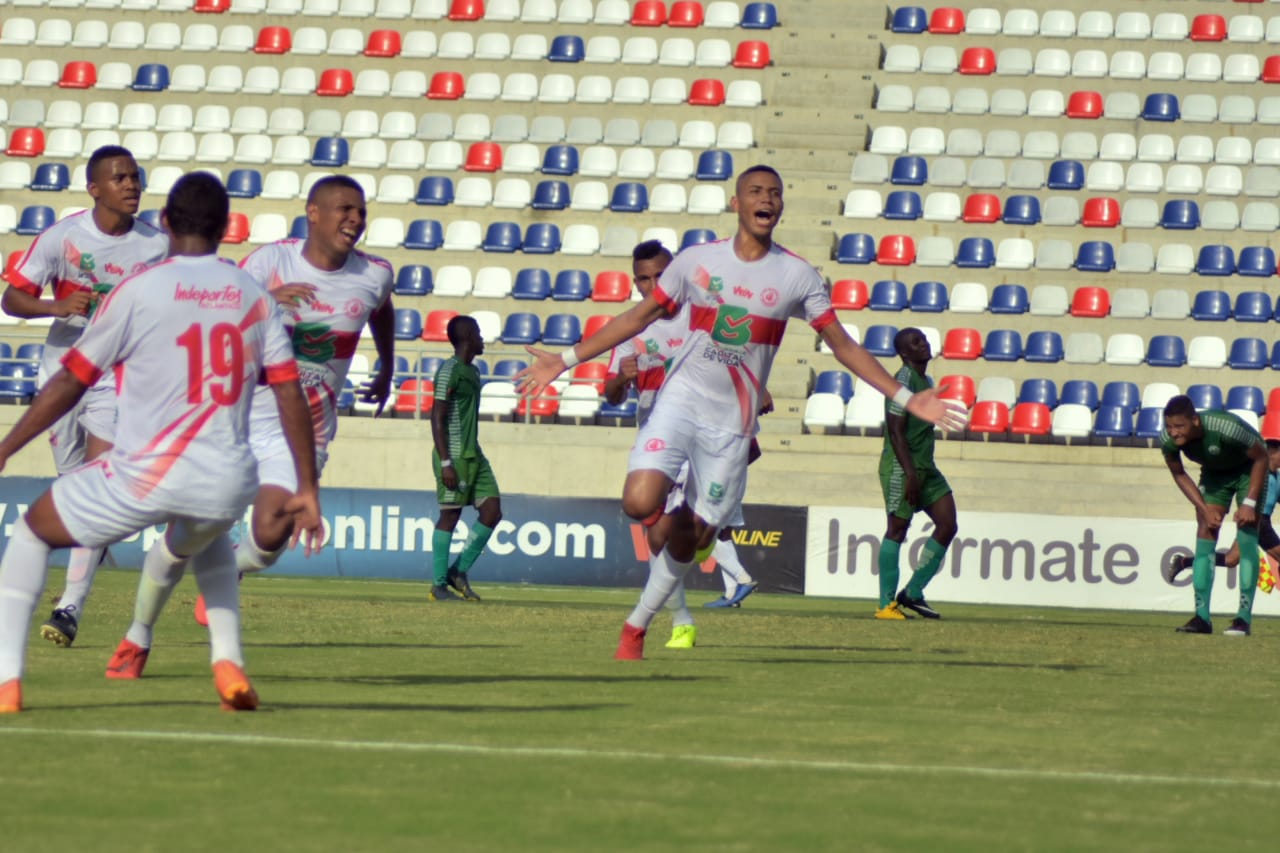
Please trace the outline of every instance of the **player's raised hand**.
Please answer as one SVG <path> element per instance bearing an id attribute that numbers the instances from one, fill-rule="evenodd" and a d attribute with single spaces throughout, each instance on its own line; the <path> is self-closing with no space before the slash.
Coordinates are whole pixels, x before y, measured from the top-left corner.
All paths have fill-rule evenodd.
<path id="1" fill-rule="evenodd" d="M 357 395 L 361 401 L 378 404 L 373 417 L 378 417 L 382 412 L 391 395 L 391 389 L 393 382 L 393 366 L 380 365 L 378 372 L 358 387 Z"/>
<path id="2" fill-rule="evenodd" d="M 309 304 L 315 301 L 316 286 L 301 282 L 289 282 L 271 290 L 271 294 L 278 304 L 287 307 L 291 307 L 303 304 Z"/>
<path id="3" fill-rule="evenodd" d="M 939 395 L 941 389 L 930 388 L 914 393 L 908 401 L 906 407 L 909 412 L 917 417 L 940 426 L 945 430 L 956 431 L 962 430 L 966 425 L 967 410 L 957 401 L 943 399 Z"/>
<path id="4" fill-rule="evenodd" d="M 565 370 L 564 360 L 559 353 L 554 353 L 528 345 L 524 348 L 533 358 L 532 364 L 515 375 L 515 385 L 518 392 L 527 396 L 535 396 L 548 386 Z"/>
<path id="5" fill-rule="evenodd" d="M 320 509 L 318 494 L 315 490 L 305 490 L 295 494 L 284 504 L 283 513 L 292 516 L 294 524 L 289 549 L 294 548 L 301 539 L 304 543 L 304 555 L 308 557 L 322 550 L 324 539 L 324 527 Z"/>

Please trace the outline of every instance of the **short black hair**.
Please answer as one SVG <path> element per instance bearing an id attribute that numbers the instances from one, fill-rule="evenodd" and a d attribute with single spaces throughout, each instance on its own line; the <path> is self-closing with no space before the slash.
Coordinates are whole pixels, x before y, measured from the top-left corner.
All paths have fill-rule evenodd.
<path id="1" fill-rule="evenodd" d="M 330 188 L 340 187 L 357 190 L 364 198 L 364 189 L 357 181 L 346 175 L 331 175 L 320 179 L 313 184 L 309 191 L 306 204 L 311 205 L 315 202 L 319 194 Z"/>
<path id="2" fill-rule="evenodd" d="M 895 352 L 901 355 L 906 343 L 907 339 L 912 333 L 923 336 L 923 332 L 918 327 L 905 327 L 897 332 L 893 340 Z"/>
<path id="3" fill-rule="evenodd" d="M 741 185 L 742 181 L 748 176 L 755 173 L 765 173 L 774 176 L 778 181 L 781 186 L 782 179 L 778 171 L 770 166 L 762 164 L 758 164 L 747 168 L 739 174 L 735 184 L 735 193 Z"/>
<path id="4" fill-rule="evenodd" d="M 170 234 L 174 236 L 200 236 L 215 242 L 220 241 L 228 223 L 229 213 L 229 198 L 221 181 L 215 176 L 207 172 L 192 172 L 184 175 L 175 182 L 167 197 L 164 212 Z"/>
<path id="5" fill-rule="evenodd" d="M 469 324 L 474 325 L 478 331 L 479 325 L 475 318 L 469 315 L 459 314 L 450 319 L 447 324 L 446 329 L 447 338 L 452 345 L 457 347 L 461 340 L 462 330 L 465 324 Z"/>
<path id="6" fill-rule="evenodd" d="M 1269 438 L 1265 440 L 1265 444 L 1268 450 L 1275 450 L 1280 449 L 1280 439 Z"/>
<path id="7" fill-rule="evenodd" d="M 122 157 L 136 160 L 132 152 L 128 149 L 119 145 L 105 145 L 94 150 L 90 156 L 86 166 L 86 176 L 87 182 L 94 182 L 94 176 L 98 165 L 107 160 Z"/>
<path id="8" fill-rule="evenodd" d="M 1164 417 L 1182 416 L 1192 418 L 1198 414 L 1194 403 L 1188 395 L 1176 395 L 1169 400 L 1165 406 L 1163 412 Z"/>
<path id="9" fill-rule="evenodd" d="M 659 240 L 654 239 L 639 243 L 633 250 L 632 255 L 633 262 L 638 262 L 650 260 L 665 254 L 669 260 L 673 256 L 668 248 Z"/>

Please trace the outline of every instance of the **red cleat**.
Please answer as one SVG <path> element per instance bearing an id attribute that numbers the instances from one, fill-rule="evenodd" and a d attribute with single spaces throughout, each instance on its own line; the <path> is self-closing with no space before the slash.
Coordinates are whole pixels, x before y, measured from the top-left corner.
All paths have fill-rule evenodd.
<path id="1" fill-rule="evenodd" d="M 259 698 L 251 683 L 241 667 L 228 660 L 219 660 L 213 664 L 215 687 L 220 697 L 222 710 L 235 711 L 253 711 L 258 707 Z"/>
<path id="2" fill-rule="evenodd" d="M 149 655 L 149 649 L 144 648 L 124 638 L 110 660 L 105 674 L 108 679 L 137 679 L 141 677 Z"/>
<path id="3" fill-rule="evenodd" d="M 21 684 L 19 679 L 15 678 L 0 684 L 0 714 L 21 712 L 23 706 Z"/>
<path id="4" fill-rule="evenodd" d="M 197 598 L 194 608 L 193 615 L 194 620 L 199 626 L 208 627 L 208 621 L 205 598 L 201 593 Z"/>
<path id="5" fill-rule="evenodd" d="M 643 660 L 644 641 L 646 634 L 646 630 L 632 626 L 628 623 L 624 623 L 615 657 L 618 660 Z"/>

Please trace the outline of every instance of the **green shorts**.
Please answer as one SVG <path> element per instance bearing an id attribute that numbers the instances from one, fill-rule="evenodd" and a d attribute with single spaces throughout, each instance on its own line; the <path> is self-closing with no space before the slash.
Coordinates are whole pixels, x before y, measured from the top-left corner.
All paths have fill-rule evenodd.
<path id="1" fill-rule="evenodd" d="M 489 462 L 483 455 L 475 458 L 460 458 L 454 460 L 454 467 L 459 479 L 457 490 L 451 490 L 445 487 L 442 480 L 438 454 L 433 451 L 432 464 L 437 483 L 437 493 L 438 505 L 442 508 L 459 508 L 469 505 L 479 505 L 489 498 L 496 498 L 500 496 L 498 486 Z"/>
<path id="2" fill-rule="evenodd" d="M 915 513 L 928 507 L 952 492 L 950 485 L 935 467 L 916 465 L 916 471 L 920 484 L 920 493 L 918 505 L 913 506 L 906 500 L 905 487 L 905 472 L 894 455 L 882 455 L 879 473 L 887 513 L 909 521 Z"/>
<path id="3" fill-rule="evenodd" d="M 1233 497 L 1239 502 L 1247 498 L 1251 471 L 1235 472 L 1213 472 L 1202 469 L 1199 483 L 1201 494 L 1207 504 L 1230 508 Z"/>

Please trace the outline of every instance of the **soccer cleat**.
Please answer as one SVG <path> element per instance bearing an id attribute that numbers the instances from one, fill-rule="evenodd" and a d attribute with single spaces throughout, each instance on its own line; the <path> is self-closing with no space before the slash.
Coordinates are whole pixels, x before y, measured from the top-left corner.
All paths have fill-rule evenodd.
<path id="1" fill-rule="evenodd" d="M 430 589 L 428 595 L 428 599 L 433 602 L 448 601 L 463 601 L 462 597 L 456 594 L 445 584 L 433 584 Z"/>
<path id="2" fill-rule="evenodd" d="M 21 684 L 20 679 L 15 678 L 0 684 L 0 714 L 21 712 L 23 706 Z"/>
<path id="3" fill-rule="evenodd" d="M 466 573 L 458 571 L 455 567 L 451 567 L 448 572 L 447 577 L 447 585 L 453 588 L 464 600 L 477 601 L 482 600 L 471 587 Z"/>
<path id="4" fill-rule="evenodd" d="M 1171 558 L 1169 562 L 1162 567 L 1162 575 L 1167 583 L 1173 584 L 1181 573 L 1191 568 L 1194 560 L 1193 556 L 1187 555 L 1179 555 Z"/>
<path id="5" fill-rule="evenodd" d="M 1210 622 L 1203 619 L 1196 614 L 1186 623 L 1175 630 L 1179 633 L 1200 634 L 1212 634 L 1213 630 Z"/>
<path id="6" fill-rule="evenodd" d="M 927 619 L 940 619 L 941 615 L 929 605 L 922 595 L 919 599 L 910 597 L 905 588 L 897 594 L 895 602 L 899 608 L 906 608 Z"/>
<path id="7" fill-rule="evenodd" d="M 78 627 L 78 620 L 72 607 L 53 609 L 50 619 L 41 626 L 40 633 L 42 638 L 62 647 L 70 647 L 76 638 Z"/>
<path id="8" fill-rule="evenodd" d="M 639 660 L 643 659 L 644 640 L 646 635 L 645 629 L 634 627 L 628 623 L 624 623 L 615 656 L 616 660 Z"/>
<path id="9" fill-rule="evenodd" d="M 729 598 L 729 602 L 728 606 L 739 607 L 742 601 L 756 590 L 758 586 L 758 582 L 752 581 L 738 586 L 733 595 Z"/>
<path id="10" fill-rule="evenodd" d="M 703 607 L 710 608 L 726 608 L 735 606 L 729 597 L 722 597 L 705 603 Z"/>
<path id="11" fill-rule="evenodd" d="M 126 638 L 122 640 L 109 662 L 105 674 L 108 679 L 137 679 L 141 677 L 149 655 L 149 649 L 141 647 Z"/>
<path id="12" fill-rule="evenodd" d="M 194 621 L 199 625 L 203 627 L 208 627 L 208 621 L 206 604 L 204 596 L 199 594 L 196 601 L 193 612 Z"/>
<path id="13" fill-rule="evenodd" d="M 252 711 L 257 709 L 259 702 L 258 696 L 247 676 L 239 666 L 228 660 L 218 660 L 213 665 L 215 686 L 221 701 L 221 709 L 231 711 Z"/>
<path id="14" fill-rule="evenodd" d="M 904 621 L 913 618 L 901 610 L 896 601 L 892 601 L 886 606 L 875 611 L 874 616 L 875 619 Z"/>
<path id="15" fill-rule="evenodd" d="M 1251 633 L 1251 626 L 1249 622 L 1240 617 L 1236 617 L 1231 623 L 1228 628 L 1224 630 L 1224 635 L 1229 636 L 1249 636 Z"/>
<path id="16" fill-rule="evenodd" d="M 686 649 L 693 648 L 696 644 L 696 639 L 697 631 L 696 626 L 689 624 L 687 625 L 679 625 L 673 627 L 671 639 L 665 644 L 666 648 L 679 649 Z"/>

